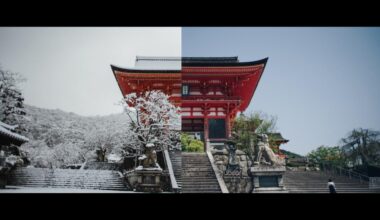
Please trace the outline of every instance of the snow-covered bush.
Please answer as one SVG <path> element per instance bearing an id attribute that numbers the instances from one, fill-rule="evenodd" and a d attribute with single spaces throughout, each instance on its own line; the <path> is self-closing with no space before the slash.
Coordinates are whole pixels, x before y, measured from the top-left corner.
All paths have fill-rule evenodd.
<path id="1" fill-rule="evenodd" d="M 23 103 L 24 99 L 21 92 L 22 91 L 18 88 L 18 84 L 24 80 L 20 74 L 9 71 L 5 71 L 0 66 L 0 121 L 8 124 L 13 125 L 17 124 L 18 125 L 22 124 L 23 118 L 25 114 L 24 105 Z M 19 126 L 18 129 L 22 131 L 22 126 Z"/>
<path id="2" fill-rule="evenodd" d="M 180 130 L 180 110 L 169 101 L 169 96 L 160 91 L 152 90 L 139 94 L 133 93 L 126 95 L 123 103 L 125 111 L 130 120 L 130 125 L 131 133 L 128 145 L 126 147 L 134 148 L 141 151 L 147 143 L 154 143 L 156 147 L 163 149 L 164 148 L 180 148 L 179 132 Z"/>
<path id="3" fill-rule="evenodd" d="M 96 158 L 95 151 L 99 148 L 107 148 L 106 153 L 106 157 L 111 153 L 120 156 L 127 153 L 123 151 L 123 146 L 129 143 L 129 119 L 127 115 L 122 113 L 105 116 L 86 117 L 77 115 L 73 113 L 69 113 L 59 110 L 52 110 L 39 108 L 27 105 L 25 105 L 27 123 L 24 125 L 27 131 L 23 134 L 28 137 L 30 141 L 21 146 L 22 151 L 27 152 L 31 161 L 31 165 L 41 167 L 63 167 L 72 163 L 82 163 L 91 158 Z M 59 162 L 54 161 L 55 157 Z"/>

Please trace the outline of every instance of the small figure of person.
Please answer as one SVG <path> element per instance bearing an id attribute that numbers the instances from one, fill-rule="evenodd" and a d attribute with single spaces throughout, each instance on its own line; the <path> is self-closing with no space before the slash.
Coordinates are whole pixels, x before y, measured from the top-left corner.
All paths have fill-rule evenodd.
<path id="1" fill-rule="evenodd" d="M 335 183 L 331 180 L 333 179 L 328 179 L 328 184 L 327 185 L 329 189 L 330 193 L 336 193 Z"/>

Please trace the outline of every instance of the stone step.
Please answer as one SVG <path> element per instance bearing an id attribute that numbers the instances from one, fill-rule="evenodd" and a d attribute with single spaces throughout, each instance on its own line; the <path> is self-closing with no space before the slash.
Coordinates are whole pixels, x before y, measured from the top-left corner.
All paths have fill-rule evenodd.
<path id="1" fill-rule="evenodd" d="M 192 180 L 196 181 L 205 180 L 212 180 L 216 179 L 215 175 L 204 176 L 200 176 L 195 174 L 192 175 L 194 176 L 188 176 L 190 175 L 184 176 L 182 176 L 182 180 L 185 181 Z"/>
<path id="2" fill-rule="evenodd" d="M 15 182 L 19 183 L 26 182 L 37 182 L 54 183 L 82 183 L 86 184 L 90 183 L 105 184 L 118 184 L 124 182 L 122 181 L 91 181 L 85 180 L 87 181 L 81 180 L 58 180 L 54 179 L 44 180 L 26 179 L 13 180 L 11 179 L 7 181 L 10 182 Z"/>
<path id="3" fill-rule="evenodd" d="M 94 183 L 105 184 L 103 183 L 112 184 L 116 184 L 124 182 L 121 180 L 103 181 L 92 181 L 77 179 L 57 179 L 53 178 L 49 179 L 13 179 L 11 178 L 7 180 L 9 181 L 16 182 L 60 182 L 64 183 L 77 182 L 90 183 Z"/>
<path id="4" fill-rule="evenodd" d="M 191 187 L 187 186 L 186 186 L 185 190 L 188 191 L 201 191 L 203 190 L 212 191 L 210 190 L 215 191 L 219 191 L 220 193 L 220 189 L 217 185 L 217 187 L 213 186 L 189 186 Z"/>
<path id="5" fill-rule="evenodd" d="M 183 181 L 184 179 L 184 178 L 188 177 L 192 178 L 195 177 L 193 178 L 198 177 L 202 177 L 208 179 L 216 179 L 215 174 L 213 173 L 205 173 L 201 174 L 193 173 L 186 173 L 182 175 L 183 180 L 182 178 Z"/>
<path id="6" fill-rule="evenodd" d="M 198 181 L 183 181 L 182 183 L 183 185 L 190 184 L 213 184 L 218 185 L 217 181 L 216 183 L 215 180 L 200 180 Z"/>
<path id="7" fill-rule="evenodd" d="M 183 171 L 190 172 L 213 172 L 213 169 L 209 167 L 204 167 L 200 168 L 189 168 L 183 169 Z"/>
<path id="8" fill-rule="evenodd" d="M 202 180 L 196 180 L 190 181 L 192 180 L 186 180 L 182 181 L 182 184 L 198 184 L 196 183 L 202 184 L 206 183 L 210 184 L 214 184 L 218 185 L 218 183 L 214 180 L 216 179 L 204 179 Z"/>
<path id="9" fill-rule="evenodd" d="M 108 181 L 120 179 L 120 177 L 118 176 L 110 176 L 104 177 L 98 176 L 94 177 L 82 176 L 62 175 L 58 175 L 40 176 L 35 176 L 31 175 L 27 176 L 19 175 L 20 176 L 11 175 L 8 177 L 13 178 L 19 178 L 38 179 L 49 179 L 53 178 L 58 179 L 68 179 L 69 176 L 69 179 L 81 179 L 96 180 L 100 180 Z"/>
<path id="10" fill-rule="evenodd" d="M 204 190 L 182 190 L 182 193 L 221 193 L 221 191 L 219 190 L 210 190 L 206 189 Z"/>
<path id="11" fill-rule="evenodd" d="M 19 174 L 16 175 L 12 174 L 8 176 L 15 177 L 23 177 L 30 178 L 34 177 L 35 178 L 41 178 L 48 177 L 46 178 L 55 177 L 66 177 L 81 178 L 94 178 L 92 179 L 107 178 L 112 179 L 116 177 L 119 177 L 119 175 L 98 175 L 94 174 L 90 175 L 86 175 L 74 174 L 76 175 L 68 174 L 64 174 L 54 173 L 56 174 L 39 175 L 29 174 L 25 175 Z"/>
<path id="12" fill-rule="evenodd" d="M 60 183 L 38 183 L 34 182 L 26 183 L 22 183 L 12 182 L 14 183 L 9 183 L 9 185 L 38 185 L 55 186 L 74 186 L 81 187 L 79 186 L 88 187 L 95 187 L 93 186 L 100 187 L 125 187 L 125 185 L 123 184 L 110 184 L 112 185 L 106 184 L 84 184 L 78 183 L 74 184 Z"/>
<path id="13" fill-rule="evenodd" d="M 324 185 L 320 184 L 287 184 L 290 188 L 290 186 L 295 187 L 304 187 L 313 188 L 318 187 L 323 188 L 327 188 L 327 186 L 323 184 Z M 369 188 L 369 186 L 355 185 L 336 185 L 336 188 L 353 188 L 351 187 L 356 188 Z"/>
<path id="14" fill-rule="evenodd" d="M 184 160 L 183 159 L 182 164 L 196 164 L 194 165 L 199 164 L 207 164 L 209 162 L 208 159 L 204 159 L 206 160 Z"/>
<path id="15" fill-rule="evenodd" d="M 330 192 L 316 192 L 300 191 L 289 191 L 289 193 L 300 194 L 308 193 L 313 194 L 327 194 Z M 371 193 L 373 192 L 366 191 L 364 192 L 339 192 L 342 193 L 361 193 L 359 194 L 366 193 Z"/>
<path id="16" fill-rule="evenodd" d="M 200 170 L 196 169 L 184 169 L 182 173 L 182 175 L 188 173 L 197 173 L 201 174 L 210 173 L 214 174 L 213 170 L 211 168 L 210 170 L 204 169 Z"/>
<path id="17" fill-rule="evenodd" d="M 35 184 L 18 184 L 17 186 L 35 187 L 40 187 L 57 188 L 70 188 L 77 189 L 75 188 L 82 189 L 117 189 L 126 190 L 128 189 L 124 186 L 99 186 L 95 185 L 91 186 L 92 185 L 87 186 L 79 185 L 58 185 L 60 184 L 54 185 L 53 185 Z"/>
<path id="18" fill-rule="evenodd" d="M 65 181 L 63 180 L 59 181 L 55 180 L 31 180 L 25 179 L 27 180 L 8 180 L 9 183 L 27 183 L 31 182 L 38 183 L 48 183 L 68 183 L 66 184 L 73 183 L 80 183 L 87 184 L 91 183 L 104 184 L 109 184 L 107 185 L 116 184 L 122 184 L 122 182 L 115 181 L 111 182 L 107 181 L 108 182 L 97 181 L 99 182 L 94 181 L 90 181 L 70 180 Z"/>
<path id="19" fill-rule="evenodd" d="M 289 192 L 294 193 L 329 193 L 327 186 L 327 181 L 330 177 L 330 175 L 323 172 L 313 171 L 286 171 L 284 178 L 284 183 L 285 187 Z M 368 183 L 360 183 L 360 181 L 356 179 L 351 179 L 347 177 L 343 176 L 332 177 L 334 182 L 338 193 L 358 193 L 362 192 L 366 193 L 369 192 Z"/>
<path id="20" fill-rule="evenodd" d="M 203 177 L 193 177 L 195 178 L 190 177 L 188 178 L 183 178 L 182 181 L 185 182 L 214 182 L 216 179 L 216 177 L 211 177 L 207 178 Z"/>
<path id="21" fill-rule="evenodd" d="M 205 154 L 201 154 L 203 155 L 190 156 L 186 155 L 182 155 L 182 161 L 185 160 L 201 160 L 205 161 L 207 159 L 207 155 Z"/>
<path id="22" fill-rule="evenodd" d="M 58 184 L 52 184 L 54 185 L 49 184 L 33 183 L 25 183 L 23 184 L 18 184 L 16 185 L 30 186 L 41 186 L 58 187 L 65 186 L 70 188 L 76 186 L 74 187 L 81 188 L 101 188 L 124 188 L 126 187 L 122 184 L 118 185 L 109 185 L 99 184 L 101 185 L 95 184 Z M 10 185 L 14 185 L 16 184 L 8 184 Z"/>
<path id="23" fill-rule="evenodd" d="M 327 190 L 314 190 L 300 189 L 288 190 L 290 189 L 287 190 L 292 193 L 295 192 L 306 192 L 315 193 L 313 192 L 320 193 L 331 193 Z M 337 191 L 337 193 L 346 193 L 363 192 L 372 192 L 368 190 L 359 190 L 351 189 L 349 190 L 345 190 Z"/>
<path id="24" fill-rule="evenodd" d="M 44 173 L 55 172 L 53 173 L 62 172 L 69 173 L 67 172 L 76 173 L 80 172 L 83 173 L 105 173 L 114 172 L 111 170 L 89 170 L 71 169 L 58 169 L 40 168 L 35 168 L 31 167 L 29 168 L 23 167 L 25 168 L 19 168 L 13 171 L 14 172 L 27 172 L 31 171 L 35 172 Z"/>
<path id="25" fill-rule="evenodd" d="M 204 153 L 196 153 L 192 154 L 184 153 L 182 156 L 182 171 L 183 169 L 182 178 L 182 193 L 219 193 L 221 192 L 219 184 L 217 180 L 213 169 L 206 154 Z"/>
<path id="26" fill-rule="evenodd" d="M 209 163 L 207 164 L 186 164 L 182 165 L 181 169 L 182 167 L 182 169 L 189 168 L 204 168 L 209 167 Z"/>
<path id="27" fill-rule="evenodd" d="M 323 185 L 327 186 L 327 183 L 324 183 L 320 181 L 310 182 L 311 181 L 307 182 L 291 181 L 284 181 L 284 183 L 298 184 L 316 184 Z M 335 181 L 335 185 L 349 185 L 364 186 L 368 186 L 368 183 L 364 183 L 360 184 L 362 183 L 350 182 L 342 182 L 336 183 Z"/>
<path id="28" fill-rule="evenodd" d="M 187 188 L 185 189 L 196 188 L 213 188 L 220 189 L 219 185 L 217 184 L 211 184 L 213 185 L 207 184 L 183 184 L 182 186 Z"/>
<path id="29" fill-rule="evenodd" d="M 214 184 L 218 184 L 219 183 L 215 180 L 217 179 L 203 179 L 201 180 L 186 180 L 182 181 L 182 184 L 194 184 L 201 183 L 199 184 L 207 183 L 212 184 L 210 183 Z"/>
<path id="30" fill-rule="evenodd" d="M 316 189 L 321 190 L 328 190 L 328 188 L 326 187 L 312 187 L 314 188 L 308 187 L 303 187 L 289 186 L 285 188 L 290 189 L 308 189 L 312 190 Z M 353 189 L 364 190 L 368 190 L 369 188 L 352 187 L 346 187 L 344 188 L 337 188 L 337 190 L 342 190 Z"/>
<path id="31" fill-rule="evenodd" d="M 127 188 L 124 184 L 123 179 L 120 178 L 118 172 L 110 170 L 86 170 L 64 169 L 59 169 L 29 168 L 18 168 L 11 173 L 8 179 L 8 185 L 36 187 L 65 188 L 92 189 L 119 190 L 127 190 Z"/>

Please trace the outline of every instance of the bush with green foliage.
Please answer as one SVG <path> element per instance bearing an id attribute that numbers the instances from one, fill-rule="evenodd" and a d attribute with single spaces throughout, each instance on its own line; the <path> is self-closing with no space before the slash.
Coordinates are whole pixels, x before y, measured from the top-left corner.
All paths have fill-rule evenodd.
<path id="1" fill-rule="evenodd" d="M 182 133 L 181 136 L 181 141 L 182 151 L 189 152 L 203 152 L 204 150 L 204 144 L 202 141 L 194 139 L 193 137 L 185 133 Z"/>
<path id="2" fill-rule="evenodd" d="M 324 146 L 320 146 L 315 150 L 311 151 L 307 156 L 310 162 L 310 163 L 315 164 L 328 163 L 337 165 L 341 165 L 344 163 L 344 159 L 342 156 L 342 152 L 339 146 L 332 147 Z"/>
<path id="3" fill-rule="evenodd" d="M 244 151 L 249 156 L 252 161 L 253 158 L 253 151 L 251 147 L 257 143 L 257 134 L 267 134 L 269 139 L 270 146 L 275 146 L 274 140 L 272 134 L 276 129 L 276 122 L 277 118 L 273 116 L 269 116 L 261 112 L 256 112 L 247 116 L 243 115 L 245 114 L 241 114 L 234 120 L 233 127 L 233 132 L 237 134 L 238 139 L 236 140 L 238 144 L 238 149 Z"/>
<path id="4" fill-rule="evenodd" d="M 307 156 L 310 162 L 316 164 L 327 163 L 331 163 L 336 165 L 348 167 L 350 168 L 361 169 L 360 167 L 365 167 L 369 165 L 380 165 L 380 131 L 377 131 L 369 129 L 358 128 L 353 130 L 344 138 L 342 138 L 342 142 L 343 146 L 339 147 L 338 146 L 334 147 L 321 146 L 314 150 L 310 152 Z"/>

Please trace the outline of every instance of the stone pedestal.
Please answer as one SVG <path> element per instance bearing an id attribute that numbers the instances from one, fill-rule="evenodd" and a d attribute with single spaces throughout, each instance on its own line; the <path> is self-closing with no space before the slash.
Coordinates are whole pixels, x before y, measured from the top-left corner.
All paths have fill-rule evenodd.
<path id="1" fill-rule="evenodd" d="M 380 189 L 380 177 L 369 177 L 369 188 L 372 189 Z"/>
<path id="2" fill-rule="evenodd" d="M 10 170 L 10 169 L 6 164 L 6 157 L 2 156 L 0 156 L 0 188 L 5 188 L 7 183 L 8 174 Z"/>
<path id="3" fill-rule="evenodd" d="M 253 188 L 252 193 L 278 193 L 287 192 L 285 189 L 283 182 L 283 176 L 286 170 L 285 166 L 276 166 L 278 167 L 272 166 L 259 165 L 250 168 L 250 172 L 253 180 Z"/>
<path id="4" fill-rule="evenodd" d="M 5 175 L 1 175 L 0 173 L 0 189 L 2 189 L 6 188 L 7 180 L 7 176 Z"/>
<path id="5" fill-rule="evenodd" d="M 140 166 L 136 168 L 135 172 L 137 176 L 137 185 L 136 190 L 139 192 L 162 192 L 160 180 L 162 173 L 163 172 L 161 168 L 142 168 L 142 166 Z"/>

